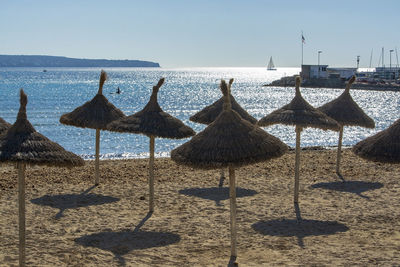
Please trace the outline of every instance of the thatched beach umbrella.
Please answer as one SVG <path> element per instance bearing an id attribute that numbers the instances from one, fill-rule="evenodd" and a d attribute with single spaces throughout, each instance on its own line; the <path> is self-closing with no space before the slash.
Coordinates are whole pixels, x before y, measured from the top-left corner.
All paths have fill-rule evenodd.
<path id="1" fill-rule="evenodd" d="M 202 169 L 208 169 L 229 168 L 229 174 L 230 200 L 231 218 L 231 257 L 237 257 L 236 244 L 236 199 L 235 168 L 246 165 L 267 160 L 281 156 L 287 151 L 287 146 L 277 138 L 269 134 L 260 128 L 241 118 L 239 114 L 232 109 L 229 95 L 229 89 L 224 80 L 221 81 L 221 90 L 224 96 L 224 105 L 223 110 L 213 123 L 209 124 L 204 130 L 196 135 L 189 141 L 175 149 L 171 153 L 171 159 L 180 164 Z"/>
<path id="2" fill-rule="evenodd" d="M 163 111 L 159 105 L 157 99 L 158 91 L 164 82 L 164 78 L 161 78 L 156 86 L 154 86 L 150 99 L 146 106 L 140 111 L 132 115 L 122 118 L 111 123 L 106 128 L 111 131 L 144 134 L 150 138 L 149 178 L 149 211 L 154 212 L 154 155 L 155 137 L 179 139 L 195 135 L 194 130 L 184 124 L 183 122 Z"/>
<path id="3" fill-rule="evenodd" d="M 100 134 L 100 130 L 106 130 L 107 124 L 113 121 L 121 118 L 125 116 L 122 111 L 117 108 L 107 100 L 107 99 L 102 93 L 104 83 L 107 78 L 107 74 L 102 69 L 100 77 L 99 89 L 97 95 L 93 99 L 78 107 L 70 113 L 64 114 L 60 117 L 60 122 L 63 124 L 70 125 L 83 128 L 89 128 L 96 129 L 96 141 L 95 164 L 95 185 L 99 185 L 99 152 Z"/>
<path id="4" fill-rule="evenodd" d="M 350 87 L 357 77 L 353 76 L 349 81 L 344 92 L 337 98 L 325 104 L 317 109 L 321 111 L 330 117 L 336 120 L 340 126 L 338 146 L 337 153 L 336 172 L 339 177 L 342 177 L 340 170 L 341 151 L 343 134 L 343 126 L 359 126 L 369 128 L 374 128 L 375 124 L 373 120 L 361 109 L 353 99 L 350 94 Z"/>
<path id="5" fill-rule="evenodd" d="M 222 111 L 224 102 L 224 98 L 223 96 L 212 104 L 204 108 L 189 118 L 191 121 L 208 125 L 214 121 Z M 253 124 L 254 124 L 258 121 L 252 116 L 238 104 L 232 94 L 230 93 L 230 98 L 232 109 L 238 113 L 242 118 L 248 121 Z M 225 175 L 223 169 L 221 169 L 220 176 L 220 181 L 219 186 L 222 187 Z M 228 87 L 230 92 L 231 92 L 231 86 L 234 80 L 230 78 Z"/>
<path id="6" fill-rule="evenodd" d="M 20 95 L 20 107 L 16 122 L 5 132 L 0 135 L 0 162 L 10 162 L 15 163 L 18 169 L 19 207 L 19 260 L 20 266 L 25 266 L 25 172 L 26 164 L 37 165 L 43 165 L 63 167 L 71 167 L 84 165 L 84 161 L 78 156 L 65 150 L 59 145 L 49 140 L 49 139 L 37 132 L 27 119 L 26 111 L 27 97 L 21 88 Z"/>
<path id="7" fill-rule="evenodd" d="M 11 125 L 11 124 L 7 122 L 3 119 L 0 116 L 0 134 L 5 131 L 9 129 Z"/>
<path id="8" fill-rule="evenodd" d="M 381 131 L 376 134 L 365 139 L 357 143 L 352 149 L 355 154 L 363 158 L 368 160 L 386 163 L 400 163 L 400 119 L 399 119 L 386 129 Z"/>
<path id="9" fill-rule="evenodd" d="M 1 134 L 6 131 L 10 128 L 11 124 L 7 122 L 3 119 L 0 116 L 0 134 Z M 1 167 L 1 162 L 0 165 Z"/>
<path id="10" fill-rule="evenodd" d="M 296 133 L 296 145 L 295 168 L 294 202 L 298 204 L 299 182 L 300 150 L 300 137 L 302 129 L 308 127 L 319 128 L 327 131 L 328 129 L 337 131 L 339 130 L 339 126 L 336 121 L 330 118 L 310 105 L 301 95 L 299 87 L 300 87 L 301 80 L 298 75 L 296 78 L 296 94 L 292 101 L 288 104 L 266 116 L 259 121 L 257 125 L 264 126 L 268 126 L 274 124 L 294 125 Z"/>
<path id="11" fill-rule="evenodd" d="M 212 104 L 204 108 L 189 118 L 191 121 L 208 125 L 214 121 L 223 110 L 224 100 L 224 96 L 219 99 Z M 230 98 L 232 109 L 238 113 L 242 118 L 248 121 L 253 124 L 254 124 L 258 121 L 252 116 L 238 104 L 232 94 L 229 94 Z M 228 87 L 230 89 L 234 79 L 230 79 Z"/>

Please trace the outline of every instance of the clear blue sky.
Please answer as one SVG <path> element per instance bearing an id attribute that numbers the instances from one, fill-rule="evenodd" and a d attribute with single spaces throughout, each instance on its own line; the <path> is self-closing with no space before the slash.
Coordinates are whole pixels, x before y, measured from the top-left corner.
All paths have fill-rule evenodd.
<path id="1" fill-rule="evenodd" d="M 373 49 L 372 66 L 377 65 L 382 47 L 385 47 L 385 63 L 389 66 L 389 50 L 397 47 L 400 54 L 400 0 L 332 0 L 328 1 L 286 0 L 265 1 L 257 0 L 158 0 L 107 0 L 66 1 L 50 0 L 0 0 L 0 54 L 31 54 L 54 55 L 83 58 L 138 59 L 159 62 L 162 67 L 214 67 L 222 66 L 255 67 L 265 66 L 272 55 L 276 65 L 284 67 L 298 67 L 301 62 L 301 31 L 303 31 L 306 42 L 304 46 L 304 64 L 317 64 L 318 50 L 322 50 L 320 63 L 332 66 L 356 66 L 356 56 L 360 55 L 360 67 L 369 67 L 371 50 Z M 396 53 L 392 52 L 392 64 L 396 64 Z"/>

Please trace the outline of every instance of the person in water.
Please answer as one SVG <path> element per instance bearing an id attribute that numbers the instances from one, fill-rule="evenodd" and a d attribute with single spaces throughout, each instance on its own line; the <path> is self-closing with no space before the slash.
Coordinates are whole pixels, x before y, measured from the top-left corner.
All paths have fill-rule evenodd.
<path id="1" fill-rule="evenodd" d="M 120 88 L 118 86 L 116 93 L 119 94 L 121 93 Z"/>

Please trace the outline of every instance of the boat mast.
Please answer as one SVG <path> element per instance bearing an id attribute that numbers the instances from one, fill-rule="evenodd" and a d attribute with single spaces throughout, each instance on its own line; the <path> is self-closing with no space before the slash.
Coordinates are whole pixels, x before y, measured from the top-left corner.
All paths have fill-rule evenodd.
<path id="1" fill-rule="evenodd" d="M 372 61 L 373 49 L 371 50 L 370 59 L 369 68 L 371 68 Z"/>
<path id="2" fill-rule="evenodd" d="M 381 65 L 382 53 L 381 53 L 378 61 L 378 65 L 377 66 L 379 67 Z"/>

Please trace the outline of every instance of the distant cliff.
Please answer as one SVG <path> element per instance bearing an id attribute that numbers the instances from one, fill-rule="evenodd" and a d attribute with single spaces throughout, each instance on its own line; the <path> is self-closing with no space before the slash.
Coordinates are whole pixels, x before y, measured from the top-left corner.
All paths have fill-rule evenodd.
<path id="1" fill-rule="evenodd" d="M 85 59 L 71 58 L 56 56 L 28 55 L 0 55 L 0 67 L 160 67 L 159 63 L 152 62 L 148 61 L 132 60 L 118 60 L 96 59 Z"/>

